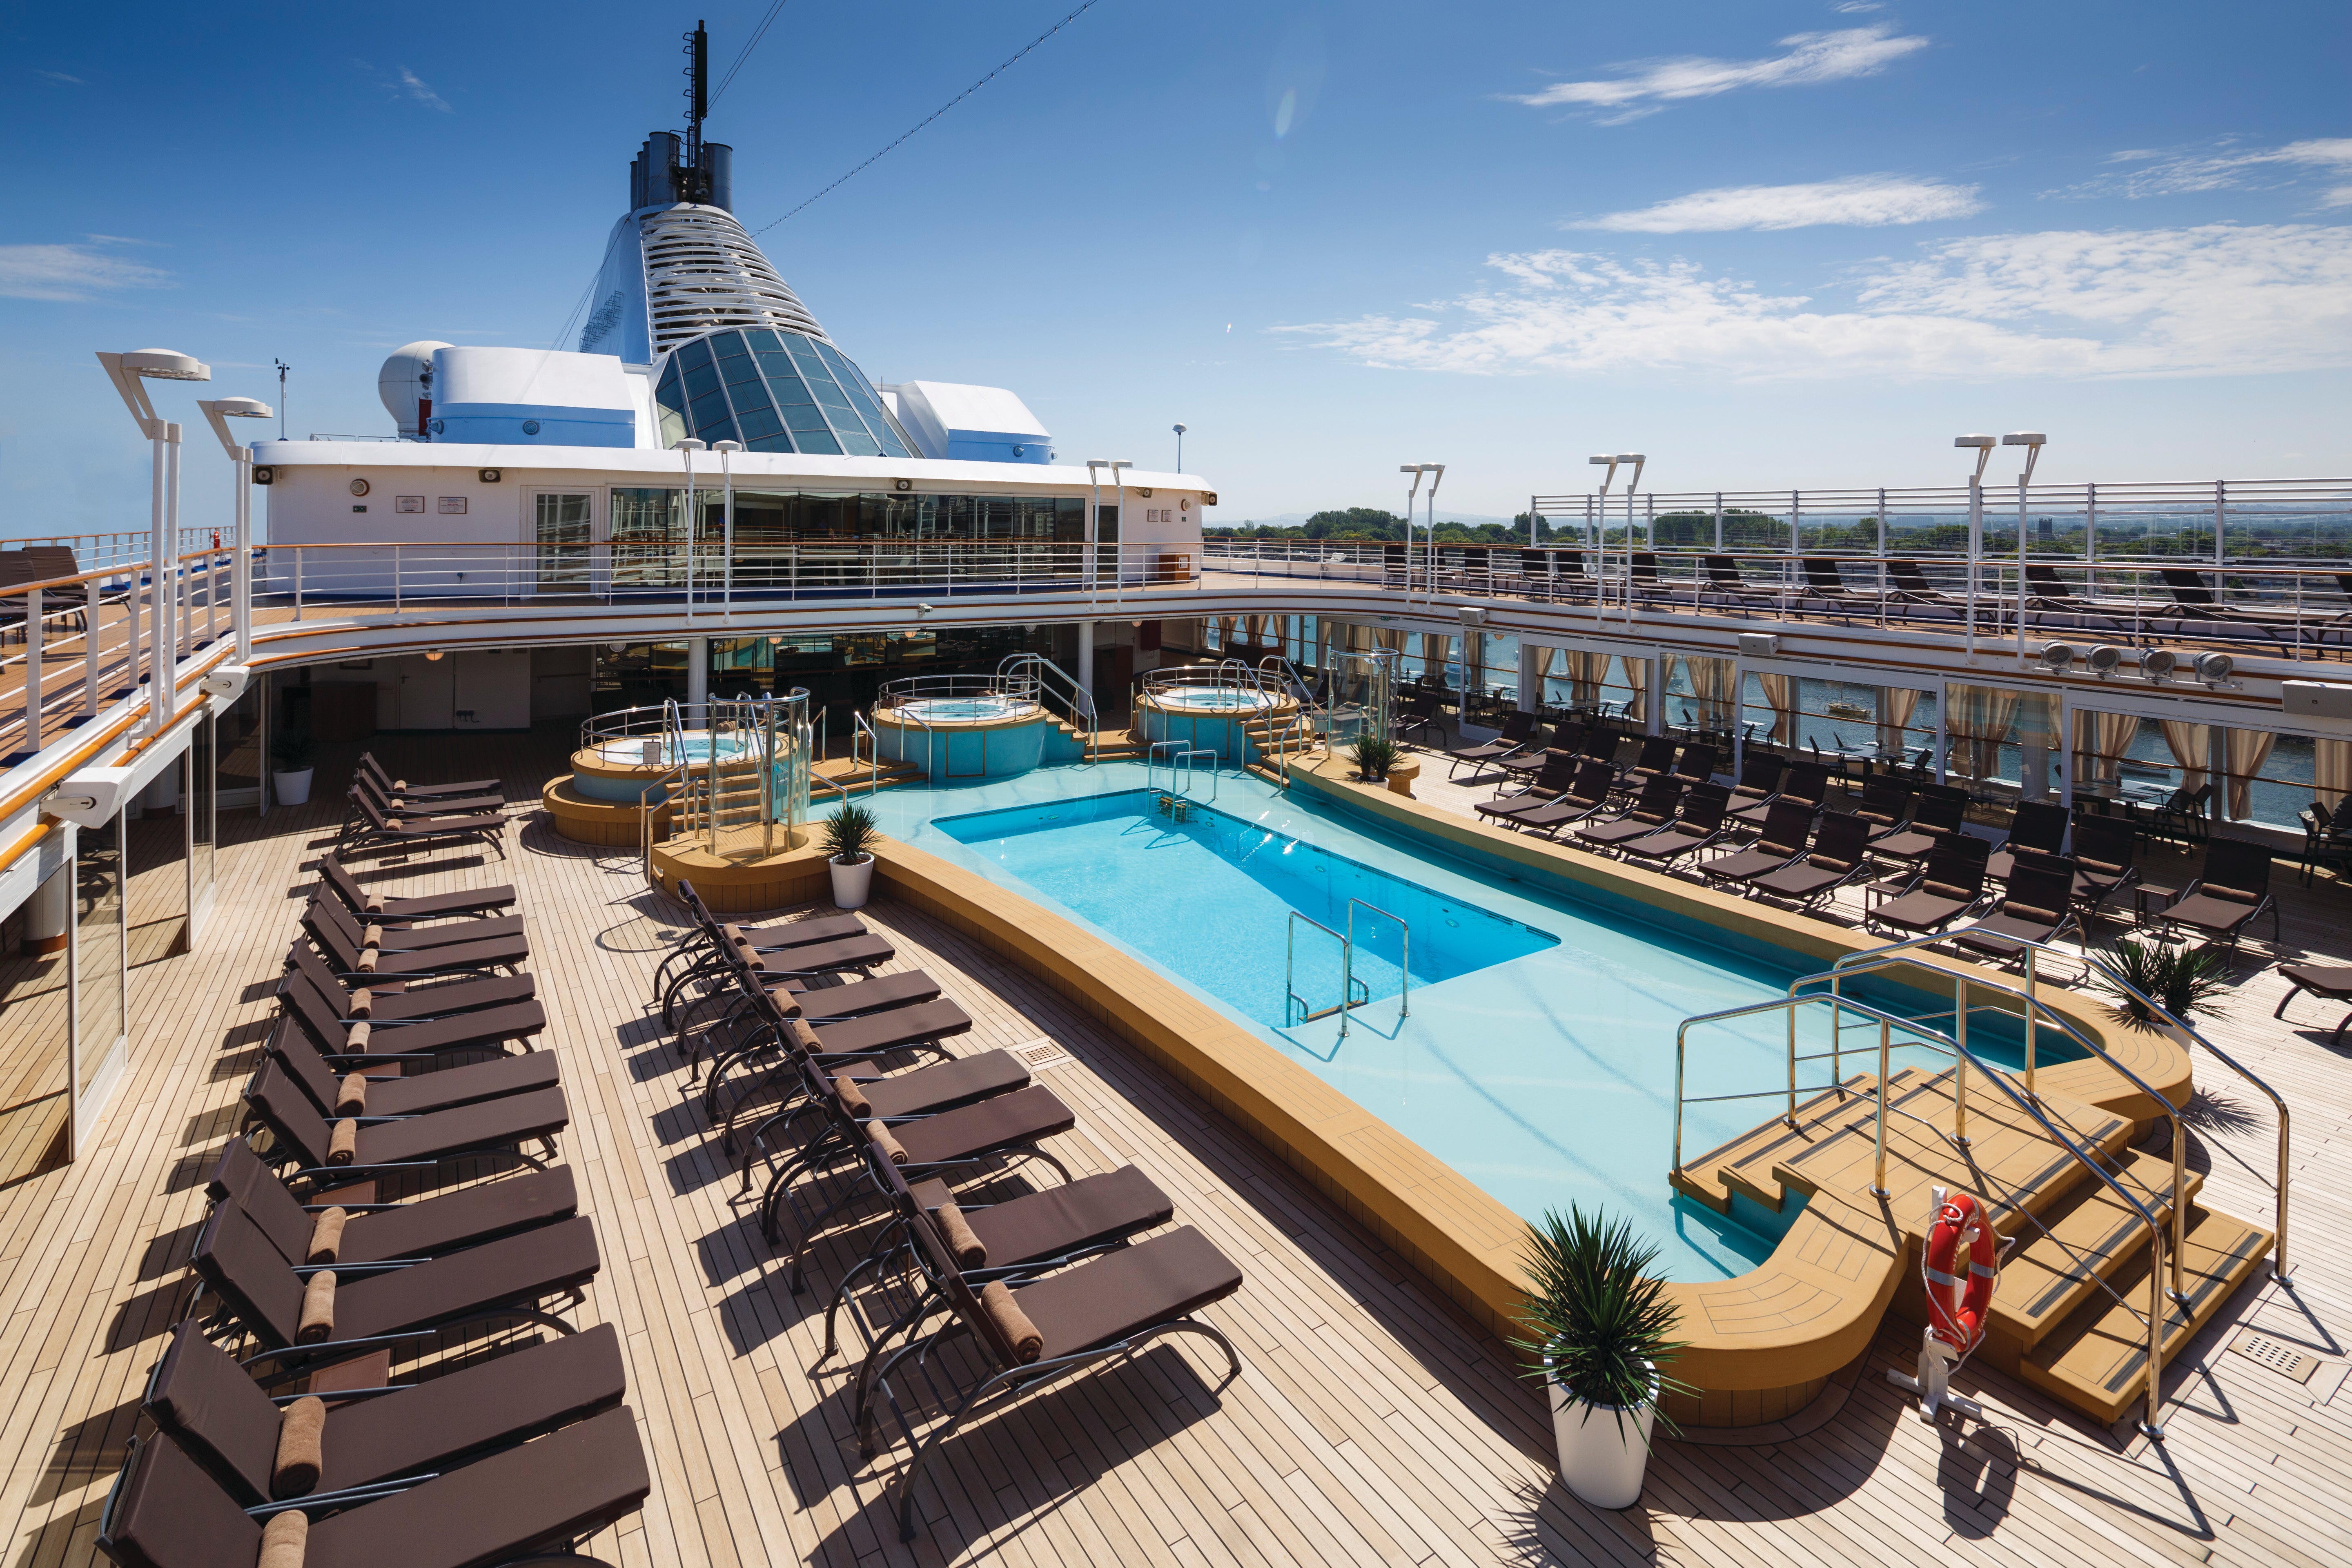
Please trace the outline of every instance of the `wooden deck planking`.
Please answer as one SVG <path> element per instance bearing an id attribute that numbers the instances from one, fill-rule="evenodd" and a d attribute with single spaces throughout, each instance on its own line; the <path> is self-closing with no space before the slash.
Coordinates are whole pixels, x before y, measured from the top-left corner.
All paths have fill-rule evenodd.
<path id="1" fill-rule="evenodd" d="M 1999 1432 L 1961 1440 L 1913 1421 L 1882 1373 L 1912 1353 L 1901 1331 L 1880 1336 L 1842 1411 L 1805 1438 L 1751 1447 L 1661 1442 L 1643 1508 L 1621 1516 L 1584 1509 L 1551 1478 L 1548 1420 L 1535 1391 L 1408 1271 L 1240 1135 L 1025 975 L 1005 973 L 975 943 L 900 906 L 877 905 L 870 916 L 976 1016 L 970 1048 L 1053 1039 L 1076 1059 L 1039 1073 L 1082 1118 L 1057 1148 L 1077 1173 L 1133 1158 L 1249 1275 L 1243 1294 L 1207 1311 L 1242 1347 L 1244 1375 L 1217 1397 L 1218 1361 L 1186 1345 L 1036 1397 L 962 1436 L 924 1489 L 930 1537 L 901 1549 L 880 1487 L 898 1461 L 855 1468 L 835 1360 L 813 1379 L 822 1310 L 769 1286 L 765 1248 L 741 1226 L 667 1047 L 641 1042 L 645 993 L 667 921 L 628 874 L 630 858 L 564 844 L 528 822 L 509 834 L 509 860 L 425 857 L 418 889 L 517 881 L 575 1118 L 565 1143 L 607 1260 L 580 1320 L 619 1323 L 656 1487 L 647 1509 L 591 1548 L 626 1563 L 995 1561 L 1038 1563 L 1589 1561 L 2068 1563 L 2088 1552 L 2143 1563 L 2341 1561 L 2348 1546 L 2341 1476 L 2352 1456 L 2352 1414 L 2339 1395 L 2352 1271 L 2325 1244 L 2352 1211 L 2343 1058 L 2323 1043 L 2335 1015 L 2307 1006 L 2300 1031 L 2267 1024 L 2277 984 L 2254 975 L 2239 985 L 2216 1036 L 2287 1089 L 2297 1114 L 2296 1284 L 2248 1289 L 2183 1363 L 2168 1448 L 2213 1530 L 2209 1538 L 2144 1442 L 2117 1446 L 2009 1378 L 1971 1367 L 1959 1383 L 2001 1413 Z M 299 865 L 326 810 L 224 816 L 220 909 L 194 953 L 133 971 L 133 1068 L 84 1161 L 0 1191 L 0 1354 L 15 1371 L 0 1418 L 17 1563 L 84 1563 L 140 1382 L 169 1320 L 204 1159 L 217 1149 L 268 1003 L 244 996 L 270 974 L 291 929 Z M 2247 1098 L 2202 1068 L 2204 1202 L 2257 1220 L 2269 1212 L 2244 1165 L 2267 1168 L 2267 1117 L 2239 1128 L 2231 1109 Z M 523 737 L 393 744 L 405 766 L 505 776 L 520 799 L 553 768 L 555 742 Z M 2313 1386 L 2294 1384 L 2221 1348 L 2244 1321 L 2315 1347 L 2325 1363 Z M 2286 946 L 2319 942 L 2344 892 L 2326 886 L 2289 904 Z M 0 1060 L 17 1048 L 37 1010 L 0 1012 Z M 822 1292 L 841 1254 L 833 1247 L 814 1277 Z"/>

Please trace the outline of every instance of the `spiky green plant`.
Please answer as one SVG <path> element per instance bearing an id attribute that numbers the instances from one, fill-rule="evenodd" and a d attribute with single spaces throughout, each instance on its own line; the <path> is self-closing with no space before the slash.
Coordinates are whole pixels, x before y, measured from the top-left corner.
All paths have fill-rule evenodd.
<path id="1" fill-rule="evenodd" d="M 824 843 L 829 859 L 845 864 L 855 864 L 870 852 L 872 845 L 881 837 L 877 816 L 869 808 L 845 803 L 825 819 Z"/>
<path id="2" fill-rule="evenodd" d="M 2105 965 L 2142 994 L 2153 998 L 2176 1018 L 2185 1022 L 2196 1012 L 2209 1008 L 2225 989 L 2230 966 L 2225 955 L 2211 946 L 2182 946 L 2120 938 L 2102 947 L 2099 955 Z M 2102 973 L 2095 972 L 2098 984 L 2116 998 L 2110 1009 L 2118 1018 L 2143 1026 L 2154 1026 L 2158 1019 L 2146 1005 Z"/>
<path id="3" fill-rule="evenodd" d="M 1348 755 L 1366 782 L 1378 782 L 1385 779 L 1390 770 L 1401 757 L 1402 750 L 1391 741 L 1369 735 L 1355 740 Z"/>
<path id="4" fill-rule="evenodd" d="M 1626 1415 L 1651 1404 L 1659 1392 L 1692 1392 L 1659 1371 L 1684 1345 L 1676 1338 L 1680 1314 L 1651 1271 L 1660 1249 L 1636 1237 L 1630 1221 L 1587 1214 L 1572 1202 L 1566 1215 L 1548 1209 L 1541 1222 L 1529 1226 L 1523 1257 L 1531 1282 L 1522 1316 L 1530 1335 L 1510 1341 L 1533 1362 L 1525 1375 L 1559 1382 L 1582 1402 L 1616 1410 L 1621 1434 Z M 1657 1416 L 1672 1433 L 1677 1429 L 1662 1410 Z"/>

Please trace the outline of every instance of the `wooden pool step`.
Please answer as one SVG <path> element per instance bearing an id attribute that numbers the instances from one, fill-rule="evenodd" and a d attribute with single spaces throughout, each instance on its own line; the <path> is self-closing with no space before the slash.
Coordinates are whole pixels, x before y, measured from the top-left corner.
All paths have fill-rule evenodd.
<path id="1" fill-rule="evenodd" d="M 1866 1093 L 1874 1079 L 1869 1074 L 1855 1074 L 1842 1080 L 1847 1093 L 1827 1089 L 1799 1103 L 1792 1126 L 1779 1119 L 1768 1121 L 1714 1151 L 1690 1160 L 1671 1179 L 1677 1189 L 1720 1213 L 1729 1213 L 1734 1189 L 1777 1213 L 1783 1207 L 1786 1188 L 1771 1172 L 1781 1160 L 1839 1137 L 1859 1126 L 1867 1132 L 1874 1125 L 1875 1101 Z M 1899 1069 L 1889 1081 L 1904 1087 L 1924 1076 L 1916 1069 Z"/>
<path id="2" fill-rule="evenodd" d="M 2021 1360 L 2018 1373 L 2068 1405 L 2110 1425 L 2118 1420 L 2146 1391 L 2146 1328 L 2133 1309 L 2147 1310 L 2148 1254 L 2145 1245 L 2128 1248 L 2109 1281 L 2129 1308 L 2096 1291 Z M 2254 1275 L 2275 1241 L 2272 1232 L 2221 1213 L 2191 1205 L 2182 1254 L 2187 1307 L 2166 1299 L 2163 1345 L 2168 1365 L 2241 1285 Z"/>
<path id="3" fill-rule="evenodd" d="M 2042 1226 L 2023 1226 L 2000 1264 L 1988 1340 L 1979 1353 L 2004 1371 L 2016 1372 L 2020 1361 L 2090 1300 L 2109 1300 L 2098 1282 L 2113 1280 L 2137 1257 L 2144 1266 L 2148 1242 L 2146 1222 L 2105 1184 L 2086 1178 L 2049 1207 L 2035 1210 Z M 2126 1149 L 2110 1173 L 2162 1223 L 2169 1224 L 2171 1158 Z M 2183 1184 L 2192 1208 L 2203 1177 L 2191 1170 Z"/>

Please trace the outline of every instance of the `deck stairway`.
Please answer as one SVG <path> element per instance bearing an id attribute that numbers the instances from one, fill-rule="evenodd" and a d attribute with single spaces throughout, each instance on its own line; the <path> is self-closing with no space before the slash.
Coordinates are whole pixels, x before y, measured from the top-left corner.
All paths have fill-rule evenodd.
<path id="1" fill-rule="evenodd" d="M 1908 1320 L 1925 1321 L 1918 1270 L 1934 1185 L 1978 1192 L 1985 1200 L 2004 1241 L 1989 1336 L 1977 1356 L 2042 1387 L 2068 1406 L 2111 1425 L 2145 1392 L 2146 1328 L 2132 1308 L 2145 1304 L 2149 1247 L 2137 1215 L 2025 1114 L 1978 1086 L 1969 1093 L 1969 1144 L 1964 1152 L 1951 1143 L 1954 1073 L 1906 1068 L 1890 1076 L 1887 1201 L 1874 1197 L 1875 1103 L 1871 1075 L 1858 1075 L 1800 1105 L 1794 1127 L 1777 1119 L 1690 1163 L 1673 1180 L 1678 1190 L 1721 1213 L 1733 1214 L 1736 1196 L 1780 1216 L 1798 1204 L 1843 1236 L 1885 1237 L 1889 1218 L 1906 1243 L 1893 1308 Z M 2202 1179 L 2191 1173 L 2184 1251 L 2188 1306 L 2172 1305 L 2164 1347 L 2168 1362 L 2269 1254 L 2271 1233 L 2194 1202 Z M 2043 1110 L 2104 1157 L 2105 1168 L 2161 1218 L 2169 1219 L 2170 1157 L 2127 1147 L 2132 1126 L 2118 1116 L 2044 1095 Z"/>
<path id="2" fill-rule="evenodd" d="M 926 776 L 922 767 L 902 761 L 884 761 L 876 765 L 860 759 L 835 757 L 815 763 L 812 770 L 812 798 L 829 798 L 836 793 L 853 795 L 870 786 L 879 788 L 922 781 Z"/>

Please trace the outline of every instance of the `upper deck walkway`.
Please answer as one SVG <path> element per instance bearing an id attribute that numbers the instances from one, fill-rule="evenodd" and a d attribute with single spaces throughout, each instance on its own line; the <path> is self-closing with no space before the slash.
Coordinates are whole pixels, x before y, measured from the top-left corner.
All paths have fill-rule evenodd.
<path id="1" fill-rule="evenodd" d="M 770 1563 L 2333 1563 L 2352 1556 L 2351 1259 L 2332 1239 L 2352 1223 L 2352 1086 L 2329 1010 L 2304 1002 L 2273 1025 L 2274 982 L 2250 963 L 2218 1016 L 2224 1041 L 2289 1093 L 2297 1115 L 2297 1264 L 2291 1282 L 2250 1288 L 2178 1364 L 2166 1444 L 2095 1430 L 2013 1380 L 1973 1365 L 1958 1379 L 1996 1418 L 1964 1433 L 1918 1425 L 1883 1373 L 1915 1353 L 1907 1331 L 1886 1332 L 1816 1406 L 1784 1426 L 1659 1442 L 1641 1506 L 1619 1515 L 1586 1509 L 1556 1482 L 1545 1408 L 1484 1336 L 1282 1166 L 1040 983 L 915 910 L 882 900 L 866 916 L 978 1019 L 974 1047 L 1052 1045 L 1070 1058 L 1037 1071 L 1081 1118 L 1053 1147 L 1076 1173 L 1139 1163 L 1248 1276 L 1242 1294 L 1208 1310 L 1245 1358 L 1242 1378 L 1214 1394 L 1220 1363 L 1175 1346 L 1027 1402 L 954 1447 L 924 1510 L 930 1534 L 902 1549 L 884 1510 L 898 1458 L 857 1471 L 842 1414 L 840 1362 L 819 1364 L 821 1296 L 793 1298 L 743 1212 L 646 998 L 677 912 L 648 897 L 629 856 L 566 843 L 519 805 L 505 863 L 462 856 L 377 861 L 366 879 L 406 892 L 515 881 L 575 1121 L 564 1142 L 606 1258 L 578 1321 L 617 1323 L 656 1487 L 646 1510 L 589 1548 L 630 1567 Z M 0 1355 L 12 1373 L 0 1426 L 13 1568 L 85 1563 L 143 1378 L 181 1296 L 205 1168 L 233 1130 L 279 960 L 335 806 L 321 802 L 268 816 L 224 813 L 217 914 L 186 956 L 135 963 L 131 1068 L 82 1161 L 0 1189 Z M 2215 1204 L 2258 1215 L 2272 1135 L 2261 1110 L 2217 1078 L 2193 1104 L 2193 1159 Z M 500 775 L 518 802 L 563 764 L 562 733 L 377 742 L 378 753 L 411 778 Z M 2286 889 L 2285 949 L 2342 957 L 2341 888 Z M 13 1001 L 0 1016 L 0 1060 L 57 1048 L 47 1013 Z M 2301 1382 L 2227 1348 L 2250 1326 L 2312 1358 Z M 332 748 L 319 759 L 323 779 L 351 761 Z M 820 1288 L 843 1266 L 838 1249 L 821 1258 Z M 156 894 L 133 883 L 134 921 Z"/>

